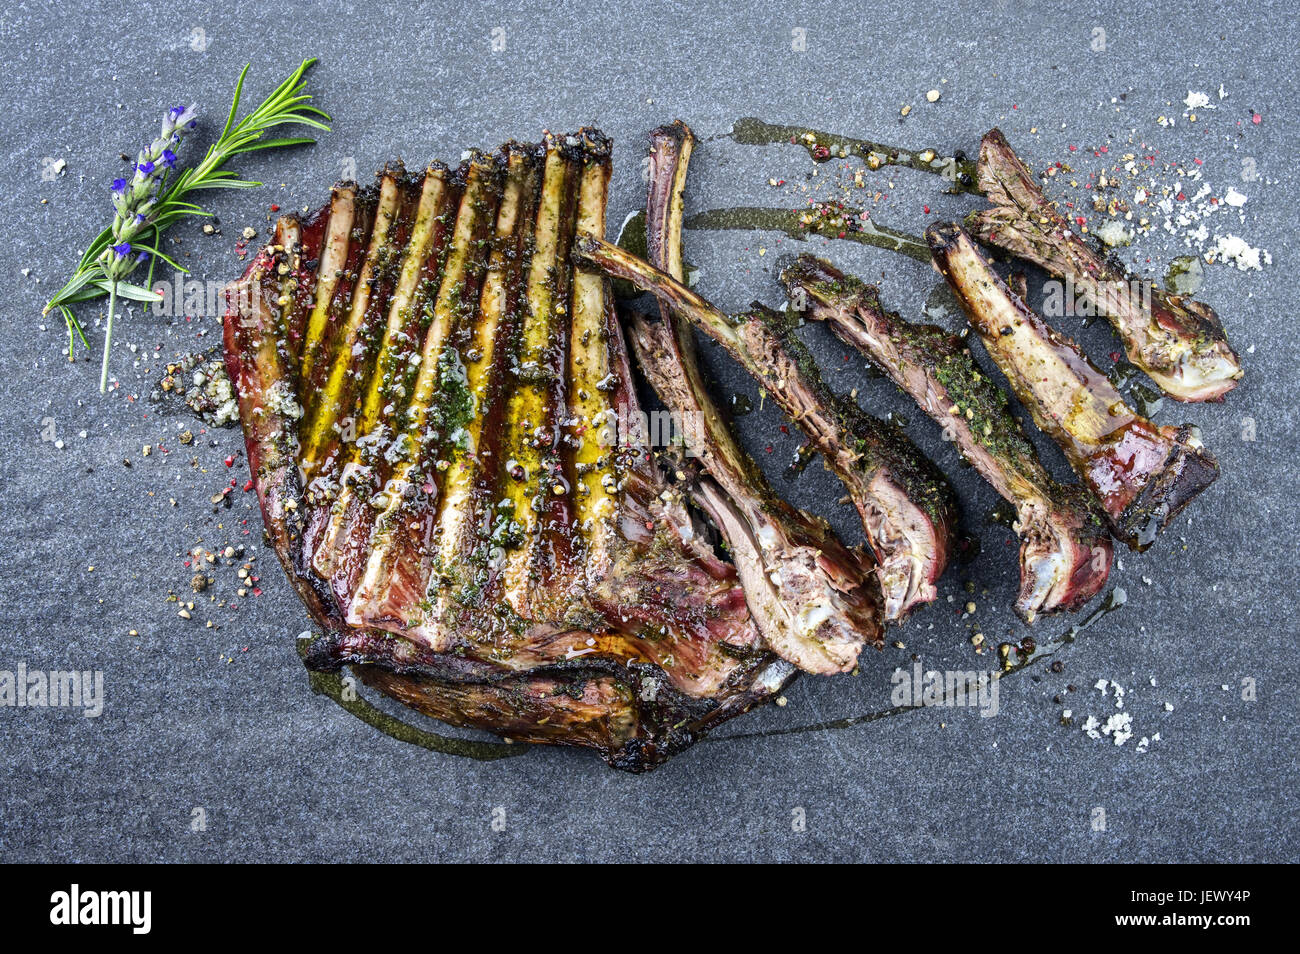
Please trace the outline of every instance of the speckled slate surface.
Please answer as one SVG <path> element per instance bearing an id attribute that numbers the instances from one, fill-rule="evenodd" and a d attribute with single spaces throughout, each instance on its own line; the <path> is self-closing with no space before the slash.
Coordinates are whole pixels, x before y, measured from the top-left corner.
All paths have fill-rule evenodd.
<path id="1" fill-rule="evenodd" d="M 97 720 L 73 710 L 0 708 L 0 858 L 96 860 L 1297 860 L 1296 464 L 1295 210 L 1300 194 L 1292 156 L 1298 114 L 1296 5 L 1143 5 L 952 3 L 930 8 L 887 0 L 849 15 L 835 2 L 740 13 L 712 4 L 396 5 L 333 3 L 295 8 L 238 1 L 221 4 L 11 3 L 0 14 L 0 124 L 7 231 L 2 272 L 10 287 L 0 324 L 5 455 L 0 462 L 0 669 L 102 669 L 106 706 Z M 349 157 L 363 171 L 401 154 L 411 165 L 551 129 L 597 124 L 617 140 L 611 222 L 636 207 L 645 130 L 680 116 L 705 140 L 692 168 L 689 210 L 773 202 L 768 177 L 805 181 L 813 166 L 798 148 L 737 146 L 723 135 L 746 114 L 892 141 L 974 150 L 982 131 L 998 123 L 1033 166 L 1068 159 L 1083 170 L 1102 168 L 1096 147 L 1122 149 L 1132 130 L 1170 157 L 1203 159 L 1205 180 L 1249 195 L 1244 237 L 1272 252 L 1274 265 L 1257 274 L 1210 266 L 1202 295 L 1220 311 L 1249 372 L 1223 406 L 1160 409 L 1159 421 L 1196 420 L 1222 463 L 1223 477 L 1146 555 L 1124 555 L 1115 576 L 1130 601 L 1059 654 L 1061 674 L 1039 665 L 1002 682 L 996 718 L 961 709 L 915 711 L 839 730 L 781 731 L 886 708 L 894 667 L 988 669 L 969 647 L 963 582 L 975 581 L 978 624 L 992 642 L 1025 635 L 1007 611 L 1016 583 L 1010 532 L 985 520 L 996 499 L 944 446 L 927 420 L 816 327 L 804 332 L 838 389 L 856 387 L 871 410 L 903 412 L 910 433 L 953 474 L 984 553 L 945 577 L 940 598 L 896 635 L 907 647 L 865 656 L 860 676 L 797 681 L 785 707 L 752 713 L 649 776 L 624 776 L 586 753 L 544 749 L 490 764 L 433 754 L 386 738 L 311 691 L 292 642 L 307 620 L 261 540 L 251 493 L 215 513 L 208 497 L 244 468 L 238 431 L 214 430 L 148 400 L 166 360 L 217 346 L 217 321 L 132 314 L 121 322 L 112 366 L 121 386 L 105 398 L 95 391 L 99 357 L 67 364 L 61 321 L 41 327 L 40 308 L 80 246 L 106 219 L 107 182 L 173 102 L 200 103 L 212 136 L 240 65 L 251 59 L 254 97 L 310 53 L 322 57 L 310 83 L 336 122 L 318 146 L 242 164 L 268 187 L 212 197 L 224 234 L 177 229 L 186 263 L 199 279 L 229 279 L 242 268 L 232 248 L 243 226 L 265 226 L 268 205 L 316 206 Z M 689 232 L 686 246 L 702 291 L 726 307 L 779 299 L 771 269 L 792 242 L 748 234 Z M 796 442 L 770 407 L 739 420 L 746 443 L 794 502 L 825 512 L 853 543 L 861 536 L 818 464 L 792 484 L 779 475 Z M 258 547 L 262 596 L 239 599 L 228 567 L 188 623 L 165 597 L 189 592 L 188 550 L 244 541 Z M 974 201 L 943 196 L 929 176 L 874 173 L 879 220 L 919 232 L 927 217 L 962 214 Z M 886 303 L 916 315 L 936 278 L 910 259 L 815 242 L 845 267 L 884 281 Z M 1122 747 L 1058 724 L 1062 708 L 1105 718 L 1114 705 L 1091 687 L 1100 678 L 1124 684 L 1136 735 Z M 756 390 L 711 346 L 704 353 L 722 395 Z M 1182 248 L 1158 234 L 1135 246 L 1157 276 Z M 1189 89 L 1210 91 L 1217 109 L 1190 123 L 1181 102 Z M 1106 330 L 1079 333 L 1094 358 L 1116 348 Z M 1241 184 L 1242 158 L 1254 158 L 1261 179 Z M 46 159 L 67 159 L 63 175 L 43 180 Z M 1048 620 L 1035 633 L 1045 641 L 1067 624 Z M 199 436 L 187 449 L 176 438 L 187 427 Z M 1139 736 L 1162 736 L 1141 754 Z"/>

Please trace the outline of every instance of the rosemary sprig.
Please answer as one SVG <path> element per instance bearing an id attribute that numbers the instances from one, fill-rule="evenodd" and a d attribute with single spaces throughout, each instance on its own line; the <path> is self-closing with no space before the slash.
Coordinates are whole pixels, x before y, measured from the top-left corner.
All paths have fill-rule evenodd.
<path id="1" fill-rule="evenodd" d="M 223 165 L 234 156 L 264 149 L 314 143 L 313 137 L 262 138 L 270 130 L 281 125 L 301 125 L 329 131 L 328 114 L 308 104 L 312 97 L 304 92 L 306 71 L 317 61 L 312 57 L 306 60 L 255 109 L 236 123 L 243 85 L 249 66 L 241 70 L 223 132 L 198 165 L 184 169 L 169 186 L 168 181 L 184 133 L 194 126 L 191 110 L 176 107 L 164 119 L 162 136 L 141 152 L 132 179 L 113 181 L 114 222 L 89 244 L 70 280 L 47 302 L 42 314 L 59 309 L 69 329 L 68 359 L 73 361 L 76 338 L 88 348 L 83 328 L 70 306 L 109 295 L 109 306 L 100 389 L 106 391 L 114 314 L 118 297 L 147 302 L 161 300 L 150 288 L 154 267 L 159 259 L 181 272 L 188 271 L 159 250 L 163 230 L 186 216 L 212 216 L 189 196 L 203 189 L 256 187 L 262 183 L 243 179 Z M 145 286 L 124 281 L 146 260 L 150 263 Z"/>

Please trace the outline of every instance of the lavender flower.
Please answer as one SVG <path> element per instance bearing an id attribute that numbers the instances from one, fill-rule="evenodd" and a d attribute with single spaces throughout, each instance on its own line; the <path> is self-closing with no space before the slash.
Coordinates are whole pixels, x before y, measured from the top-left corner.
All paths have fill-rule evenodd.
<path id="1" fill-rule="evenodd" d="M 160 136 L 139 153 L 134 174 L 130 181 L 118 177 L 112 184 L 112 200 L 116 213 L 110 231 L 111 237 L 99 260 L 99 264 L 108 283 L 109 299 L 100 387 L 101 393 L 106 389 L 116 301 L 120 282 L 148 257 L 148 249 L 133 249 L 132 243 L 146 235 L 153 226 L 152 215 L 169 173 L 176 160 L 175 149 L 179 148 L 186 131 L 195 127 L 193 107 L 174 107 L 164 116 Z"/>
<path id="2" fill-rule="evenodd" d="M 103 254 L 102 264 L 105 275 L 112 282 L 120 281 L 132 272 L 142 259 L 131 254 L 132 242 L 148 231 L 152 224 L 151 212 L 164 185 L 168 174 L 176 162 L 176 153 L 186 132 L 194 127 L 194 107 L 175 106 L 168 110 L 163 119 L 160 136 L 140 152 L 131 180 L 119 178 L 112 182 L 113 202 L 116 213 L 111 229 L 111 242 Z"/>

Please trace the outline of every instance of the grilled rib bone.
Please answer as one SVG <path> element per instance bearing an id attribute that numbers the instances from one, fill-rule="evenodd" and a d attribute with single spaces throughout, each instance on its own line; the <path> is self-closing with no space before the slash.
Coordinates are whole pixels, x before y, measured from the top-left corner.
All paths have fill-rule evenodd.
<path id="1" fill-rule="evenodd" d="M 806 317 L 826 322 L 839 338 L 857 349 L 917 402 L 990 485 L 1017 510 L 1015 528 L 1021 540 L 1020 557 L 1021 586 L 1014 608 L 1029 623 L 1039 615 L 1078 609 L 1101 590 L 1109 574 L 1113 552 L 1110 536 L 1089 494 L 1082 487 L 1061 485 L 1044 470 L 1033 447 L 1011 413 L 1005 393 L 979 369 L 962 339 L 937 326 L 908 322 L 881 307 L 877 288 L 846 275 L 825 261 L 805 253 L 783 269 L 781 277 L 793 303 L 800 304 Z"/>
<path id="2" fill-rule="evenodd" d="M 844 482 L 859 513 L 876 557 L 887 619 L 899 619 L 917 604 L 935 599 L 935 582 L 942 573 L 952 548 L 958 519 L 955 498 L 945 478 L 901 433 L 865 413 L 854 402 L 834 395 L 823 383 L 816 366 L 786 317 L 760 306 L 738 318 L 729 318 L 699 296 L 654 267 L 603 241 L 582 241 L 577 252 L 584 259 L 652 293 L 719 342 L 757 378 L 823 454 L 826 466 Z"/>
<path id="3" fill-rule="evenodd" d="M 640 365 L 652 387 L 683 422 L 692 422 L 687 438 L 709 476 L 695 483 L 695 498 L 726 538 L 756 622 L 770 646 L 785 658 L 815 672 L 830 673 L 852 669 L 864 642 L 881 647 L 879 590 L 868 563 L 842 545 L 825 524 L 792 507 L 776 494 L 751 458 L 739 446 L 702 382 L 690 327 L 665 303 L 660 324 L 633 319 L 631 339 Z M 694 136 L 684 124 L 679 123 L 651 132 L 650 185 L 647 206 L 647 243 L 650 254 L 678 275 L 682 275 L 681 244 L 682 193 Z"/>
<path id="4" fill-rule="evenodd" d="M 935 598 L 934 584 L 944 569 L 956 525 L 956 500 L 945 478 L 907 440 L 860 410 L 853 402 L 835 398 L 823 384 L 813 361 L 798 338 L 769 316 L 767 320 L 744 327 L 741 335 L 752 338 L 743 353 L 737 355 L 809 435 L 829 467 L 845 483 L 863 521 L 876 558 L 887 620 L 901 618 L 915 605 Z M 647 261 L 681 283 L 683 279 L 681 242 L 685 180 L 695 136 L 679 121 L 651 132 L 650 186 L 647 207 Z M 670 299 L 660 298 L 660 309 L 692 390 L 708 399 L 699 375 L 693 334 L 687 324 L 700 319 L 689 312 L 675 314 Z"/>
<path id="5" fill-rule="evenodd" d="M 1070 281 L 1096 312 L 1106 316 L 1123 342 L 1129 359 L 1169 395 L 1181 401 L 1217 400 L 1236 385 L 1243 373 L 1238 357 L 1229 344 L 1220 319 L 1209 305 L 1167 292 L 1152 282 L 1136 280 L 1097 255 L 1044 196 L 1029 168 L 1015 155 L 1001 131 L 995 128 L 983 137 L 978 168 L 978 184 L 993 206 L 968 215 L 966 225 L 977 238 L 1036 264 L 1058 278 Z"/>
<path id="6" fill-rule="evenodd" d="M 937 268 L 954 289 L 971 323 L 1039 427 L 1053 437 L 1102 506 L 1117 537 L 1135 549 L 1145 549 L 1177 513 L 1217 478 L 1218 468 L 1214 458 L 1201 444 L 1197 430 L 1189 424 L 1178 428 L 1156 425 L 1129 408 L 1112 384 L 1069 339 L 1053 330 L 1012 292 L 982 256 L 969 235 L 956 224 L 934 224 L 926 231 Z"/>

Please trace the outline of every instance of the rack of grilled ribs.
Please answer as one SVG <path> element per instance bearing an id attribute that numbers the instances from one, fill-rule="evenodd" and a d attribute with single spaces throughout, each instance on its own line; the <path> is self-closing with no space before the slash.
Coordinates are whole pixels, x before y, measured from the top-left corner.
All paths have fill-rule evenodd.
<path id="1" fill-rule="evenodd" d="M 433 717 L 524 741 L 593 747 L 620 769 L 647 769 L 697 740 L 706 729 L 777 694 L 800 665 L 820 672 L 851 669 L 863 644 L 880 644 L 880 594 L 869 563 L 839 543 L 823 525 L 714 481 L 701 492 L 720 514 L 764 544 L 773 536 L 805 545 L 766 562 L 732 548 L 734 564 L 719 558 L 683 490 L 667 480 L 645 449 L 622 439 L 616 423 L 639 415 L 623 337 L 605 278 L 570 265 L 574 242 L 604 235 L 610 144 L 597 130 L 586 130 L 473 155 L 454 170 L 435 163 L 419 176 L 391 164 L 369 189 L 341 182 L 316 215 L 280 218 L 273 237 L 228 291 L 223 341 L 267 533 L 290 579 L 323 633 L 306 656 L 314 669 L 352 666 L 365 682 Z M 753 580 L 780 577 L 777 598 L 748 590 Z"/>
<path id="2" fill-rule="evenodd" d="M 1073 341 L 1051 328 L 999 277 L 961 226 L 935 223 L 926 232 L 936 266 L 958 296 L 973 327 L 1040 429 L 1052 437 L 1100 503 L 1115 536 L 1135 549 L 1146 549 L 1165 526 L 1198 494 L 1218 478 L 1217 460 L 1204 447 L 1195 426 L 1157 426 L 1131 408 L 1104 374 L 1094 366 Z"/>
<path id="3" fill-rule="evenodd" d="M 794 329 L 795 316 L 756 305 L 739 317 L 726 316 L 682 284 L 682 195 L 694 136 L 681 122 L 652 132 L 646 263 L 604 241 L 611 144 L 595 129 L 471 155 L 455 169 L 436 163 L 417 176 L 392 163 L 369 188 L 341 182 L 315 215 L 285 217 L 228 294 L 223 341 L 269 540 L 321 632 L 304 655 L 312 669 L 351 667 L 367 684 L 432 717 L 523 741 L 592 747 L 618 768 L 644 771 L 689 746 L 714 725 L 777 695 L 799 669 L 826 674 L 853 670 L 863 646 L 883 646 L 883 625 L 931 598 L 954 544 L 958 507 L 946 478 L 901 434 L 829 390 Z M 1082 605 L 1104 585 L 1112 553 L 1099 513 L 1118 537 L 1139 549 L 1218 474 L 1193 427 L 1158 427 L 1136 413 L 1070 341 L 1046 326 L 989 266 L 960 226 L 932 226 L 927 235 L 936 263 L 1020 400 L 1064 450 L 1090 493 L 1050 479 L 999 391 L 953 335 L 885 313 L 874 290 L 807 256 L 785 270 L 786 287 L 916 399 L 1017 512 L 1022 582 L 1017 609 L 1025 618 Z M 863 521 L 870 552 L 843 545 L 825 522 L 782 501 L 741 446 L 707 391 L 694 349 L 696 328 L 722 344 L 777 400 L 844 484 Z M 1184 347 L 1171 367 L 1135 361 L 1187 400 L 1236 380 L 1210 328 L 1203 353 Z M 624 324 L 646 380 L 680 420 L 690 447 L 651 448 L 626 422 L 644 419 L 630 368 Z M 1015 198 L 1020 217 L 1047 215 L 1026 198 L 1032 177 L 1007 178 L 1008 151 L 986 137 L 987 194 Z M 1047 240 L 1007 247 L 1060 272 L 1099 274 L 1065 234 L 1048 230 Z M 659 319 L 617 312 L 605 273 L 631 281 L 659 299 Z M 1194 302 L 1161 305 L 1205 317 Z M 1000 220 L 1028 235 L 1028 225 L 1007 213 Z M 1135 323 L 1111 315 L 1129 342 Z"/>
<path id="4" fill-rule="evenodd" d="M 812 320 L 824 321 L 841 340 L 858 349 L 936 421 L 963 456 L 1016 511 L 1015 528 L 1020 537 L 1020 591 L 1014 608 L 1027 622 L 1051 612 L 1076 610 L 1095 596 L 1107 581 L 1112 561 L 1111 538 L 1095 502 L 1083 487 L 1058 483 L 1045 470 L 1011 410 L 1005 392 L 980 370 L 962 338 L 934 325 L 909 322 L 881 307 L 878 289 L 844 273 L 822 259 L 805 253 L 785 266 L 781 275 L 794 309 Z"/>
<path id="5" fill-rule="evenodd" d="M 992 206 L 969 214 L 965 226 L 980 240 L 1033 263 L 1060 279 L 1067 279 L 1096 313 L 1106 316 L 1123 342 L 1129 359 L 1169 395 L 1181 401 L 1218 400 L 1239 381 L 1243 373 L 1238 357 L 1228 342 L 1220 319 L 1209 305 L 1167 291 L 1152 282 L 1135 279 L 1118 266 L 1101 258 L 1044 196 L 1032 172 L 1012 150 L 1001 130 L 994 128 L 982 138 L 977 184 Z"/>

